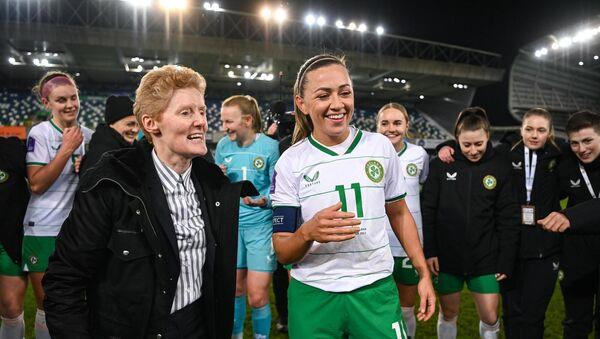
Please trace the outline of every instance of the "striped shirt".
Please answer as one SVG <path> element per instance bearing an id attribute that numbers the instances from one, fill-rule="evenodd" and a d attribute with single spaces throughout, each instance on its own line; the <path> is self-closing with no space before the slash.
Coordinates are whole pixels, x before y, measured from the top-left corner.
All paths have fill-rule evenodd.
<path id="1" fill-rule="evenodd" d="M 169 208 L 175 231 L 179 251 L 180 265 L 180 273 L 171 310 L 172 313 L 194 302 L 201 297 L 202 277 L 202 268 L 205 260 L 206 248 L 204 226 L 200 205 L 191 177 L 191 166 L 182 174 L 177 173 L 162 162 L 153 150 L 152 154 L 154 165 L 158 173 Z"/>

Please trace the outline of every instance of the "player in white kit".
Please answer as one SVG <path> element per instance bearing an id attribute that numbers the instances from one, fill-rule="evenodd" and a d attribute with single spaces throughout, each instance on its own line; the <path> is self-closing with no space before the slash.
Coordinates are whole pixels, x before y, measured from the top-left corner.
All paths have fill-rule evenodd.
<path id="1" fill-rule="evenodd" d="M 417 226 L 419 237 L 422 245 L 422 218 L 420 208 L 420 186 L 427 177 L 429 165 L 429 156 L 423 147 L 409 143 L 405 139 L 408 134 L 410 123 L 408 112 L 405 107 L 394 102 L 382 106 L 377 115 L 377 131 L 387 137 L 392 143 L 400 161 L 400 170 L 405 180 L 407 193 L 405 200 Z M 393 276 L 399 292 L 403 318 L 406 324 L 408 336 L 414 338 L 416 330 L 416 320 L 414 312 L 414 306 L 417 294 L 417 286 L 419 279 L 418 273 L 412 265 L 410 259 L 394 233 L 389 223 L 387 223 L 387 229 L 394 262 L 394 269 Z"/>

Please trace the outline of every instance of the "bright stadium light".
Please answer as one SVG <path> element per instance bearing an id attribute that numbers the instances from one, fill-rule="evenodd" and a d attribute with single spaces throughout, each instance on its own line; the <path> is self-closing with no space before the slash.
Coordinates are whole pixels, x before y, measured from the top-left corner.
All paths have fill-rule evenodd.
<path id="1" fill-rule="evenodd" d="M 34 65 L 39 66 L 40 66 L 40 60 L 38 58 L 34 58 L 33 61 Z"/>
<path id="2" fill-rule="evenodd" d="M 588 41 L 593 38 L 593 37 L 596 33 L 597 32 L 593 29 L 584 29 L 580 31 L 573 37 L 573 42 L 584 42 Z"/>
<path id="3" fill-rule="evenodd" d="M 142 8 L 146 8 L 147 7 L 151 4 L 151 0 L 124 0 L 122 1 L 126 2 L 134 7 Z"/>
<path id="4" fill-rule="evenodd" d="M 244 74 L 244 78 L 248 79 L 251 78 L 252 74 L 248 71 L 247 70 Z"/>
<path id="5" fill-rule="evenodd" d="M 599 56 L 598 55 L 594 55 L 593 59 L 596 60 L 600 59 L 599 58 Z"/>
<path id="6" fill-rule="evenodd" d="M 16 64 L 16 59 L 13 57 L 9 57 L 9 59 L 8 60 L 11 65 L 16 65 L 17 63 Z"/>
<path id="7" fill-rule="evenodd" d="M 572 39 L 569 37 L 563 37 L 565 38 L 561 38 L 558 43 L 560 48 L 568 48 L 572 43 Z"/>
<path id="8" fill-rule="evenodd" d="M 204 2 L 203 6 L 205 10 L 211 10 L 212 7 L 210 3 L 208 2 Z"/>
<path id="9" fill-rule="evenodd" d="M 275 14 L 275 20 L 280 24 L 284 22 L 288 19 L 288 14 L 286 9 L 282 7 L 280 7 L 276 9 Z"/>
<path id="10" fill-rule="evenodd" d="M 236 77 L 235 76 L 234 72 L 230 70 L 230 72 L 229 70 L 227 74 L 228 76 L 228 77 L 232 78 Z"/>
<path id="11" fill-rule="evenodd" d="M 310 13 L 305 16 L 305 22 L 308 26 L 312 26 L 315 23 L 316 19 L 313 14 L 312 16 Z"/>
<path id="12" fill-rule="evenodd" d="M 419 99 L 423 100 L 425 97 L 424 95 L 419 95 Z"/>
<path id="13" fill-rule="evenodd" d="M 262 8 L 260 12 L 260 16 L 264 19 L 267 20 L 271 18 L 271 9 L 268 7 L 266 6 Z"/>
<path id="14" fill-rule="evenodd" d="M 322 16 L 319 16 L 317 19 L 317 24 L 319 27 L 323 27 L 326 23 L 326 18 Z"/>
<path id="15" fill-rule="evenodd" d="M 454 89 L 455 88 L 458 88 L 458 84 L 454 83 L 456 84 L 453 84 Z"/>
<path id="16" fill-rule="evenodd" d="M 401 83 L 404 84 L 406 83 L 406 80 L 405 79 L 401 79 Z"/>
<path id="17" fill-rule="evenodd" d="M 579 63 L 579 66 L 583 66 L 584 64 L 584 62 L 583 61 L 579 61 L 578 65 Z"/>
<path id="18" fill-rule="evenodd" d="M 357 28 L 356 24 L 354 22 L 350 22 L 347 27 L 347 29 L 352 30 L 356 30 Z"/>
<path id="19" fill-rule="evenodd" d="M 466 85 L 462 86 L 465 88 L 463 89 L 468 89 L 468 86 Z"/>
<path id="20" fill-rule="evenodd" d="M 163 7 L 166 11 L 174 9 L 181 10 L 185 9 L 187 6 L 187 1 L 185 0 L 160 0 L 159 2 L 162 8 Z"/>
<path id="21" fill-rule="evenodd" d="M 557 42 L 554 42 L 551 46 L 552 49 L 555 50 L 559 49 L 560 46 L 559 45 Z"/>
<path id="22" fill-rule="evenodd" d="M 345 28 L 344 23 L 343 25 L 343 21 L 338 19 L 337 21 L 336 19 L 335 26 L 340 29 Z"/>
<path id="23" fill-rule="evenodd" d="M 547 55 L 548 51 L 548 49 L 544 47 L 545 48 L 540 49 L 541 55 Z"/>
<path id="24" fill-rule="evenodd" d="M 267 75 L 267 81 L 272 81 L 274 78 L 274 74 L 270 73 Z"/>
<path id="25" fill-rule="evenodd" d="M 242 85 L 242 83 L 241 82 L 237 82 L 236 84 L 238 87 Z"/>
<path id="26" fill-rule="evenodd" d="M 230 65 L 229 64 L 225 64 L 224 67 L 224 68 L 229 69 L 230 67 Z"/>
<path id="27" fill-rule="evenodd" d="M 362 32 L 366 32 L 367 30 L 367 25 L 363 23 L 361 23 L 358 27 L 358 31 L 362 33 Z"/>
<path id="28" fill-rule="evenodd" d="M 384 33 L 384 28 L 382 26 L 378 26 L 376 29 L 377 36 L 378 35 L 383 35 Z"/>
<path id="29" fill-rule="evenodd" d="M 393 77 L 393 82 L 398 83 L 400 83 L 400 79 L 395 77 L 394 79 Z"/>
<path id="30" fill-rule="evenodd" d="M 540 58 L 542 55 L 541 50 L 536 50 L 534 54 L 536 56 L 534 57 Z"/>

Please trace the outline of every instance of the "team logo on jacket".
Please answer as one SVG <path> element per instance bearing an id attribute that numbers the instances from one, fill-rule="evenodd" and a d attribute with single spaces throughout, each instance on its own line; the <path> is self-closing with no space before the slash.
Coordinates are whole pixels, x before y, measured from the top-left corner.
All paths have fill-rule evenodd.
<path id="1" fill-rule="evenodd" d="M 497 181 L 495 177 L 491 175 L 486 175 L 483 179 L 483 184 L 486 189 L 491 190 L 495 188 L 497 184 Z"/>
<path id="2" fill-rule="evenodd" d="M 375 160 L 369 160 L 365 165 L 365 172 L 368 178 L 375 183 L 377 183 L 381 182 L 384 176 L 384 169 L 382 165 L 382 164 Z"/>
<path id="3" fill-rule="evenodd" d="M 518 161 L 520 162 L 512 162 L 513 169 L 518 170 L 516 169 L 521 170 L 522 168 L 522 162 Z"/>
<path id="4" fill-rule="evenodd" d="M 446 180 L 449 181 L 456 181 L 457 179 L 457 172 L 452 173 L 446 172 Z"/>
<path id="5" fill-rule="evenodd" d="M 1 170 L 0 171 L 0 184 L 5 182 L 9 179 L 9 175 L 8 173 Z"/>
<path id="6" fill-rule="evenodd" d="M 257 169 L 261 169 L 265 166 L 265 162 L 263 158 L 261 157 L 256 157 L 253 161 L 253 166 Z"/>
<path id="7" fill-rule="evenodd" d="M 581 187 L 581 180 L 579 179 L 575 180 L 570 180 L 571 188 L 577 188 Z"/>
<path id="8" fill-rule="evenodd" d="M 418 171 L 417 165 L 413 163 L 409 163 L 406 168 L 406 171 L 408 175 L 413 177 L 417 175 Z"/>

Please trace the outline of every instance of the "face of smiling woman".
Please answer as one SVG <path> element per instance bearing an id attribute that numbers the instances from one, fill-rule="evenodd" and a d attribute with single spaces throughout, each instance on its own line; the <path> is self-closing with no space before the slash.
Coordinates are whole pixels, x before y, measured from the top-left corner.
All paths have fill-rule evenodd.
<path id="1" fill-rule="evenodd" d="M 46 108 L 51 112 L 53 120 L 62 128 L 70 127 L 76 124 L 80 104 L 77 89 L 72 85 L 62 85 L 54 88 L 48 96 L 47 98 L 43 98 L 42 101 Z"/>
<path id="2" fill-rule="evenodd" d="M 158 119 L 153 119 L 146 115 L 141 118 L 145 128 L 152 136 L 152 140 L 159 158 L 168 165 L 177 170 L 179 167 L 190 163 L 193 158 L 206 154 L 207 150 L 205 142 L 205 135 L 207 130 L 206 107 L 203 93 L 194 88 L 175 89 L 166 109 Z"/>
<path id="3" fill-rule="evenodd" d="M 350 77 L 346 68 L 337 64 L 333 64 L 310 71 L 305 75 L 306 81 L 303 93 L 295 98 L 297 104 L 303 114 L 310 116 L 314 128 L 312 132 L 315 139 L 327 146 L 335 145 L 344 141 L 349 135 L 349 124 L 352 118 L 354 109 L 354 95 Z"/>

